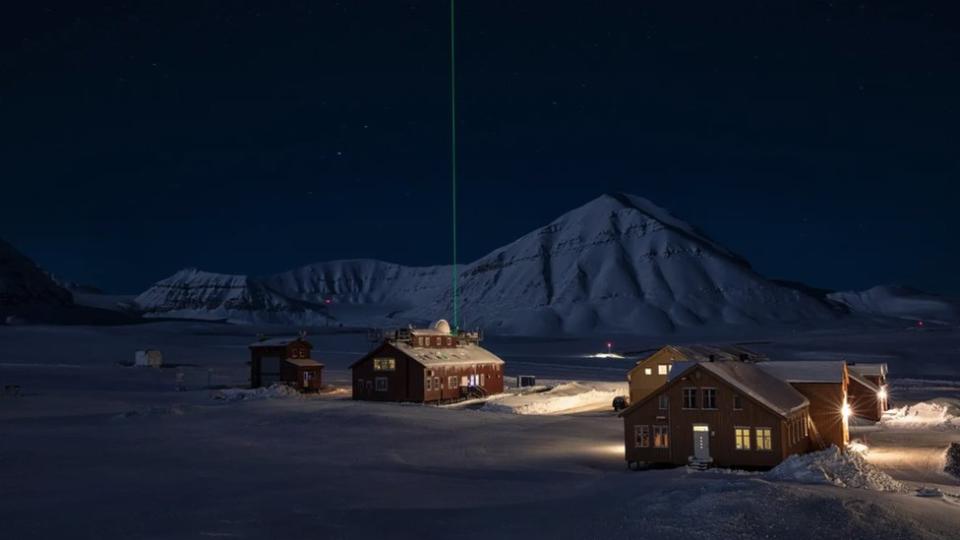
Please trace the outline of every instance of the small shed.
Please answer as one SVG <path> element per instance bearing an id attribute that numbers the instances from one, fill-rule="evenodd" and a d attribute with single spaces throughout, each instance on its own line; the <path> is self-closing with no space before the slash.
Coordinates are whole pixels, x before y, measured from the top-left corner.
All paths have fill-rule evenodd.
<path id="1" fill-rule="evenodd" d="M 314 360 L 307 358 L 286 358 L 281 366 L 280 377 L 283 382 L 288 384 L 303 392 L 314 392 L 319 391 L 322 386 L 322 374 L 323 364 Z"/>
<path id="2" fill-rule="evenodd" d="M 262 338 L 249 346 L 251 356 L 250 365 L 251 388 L 266 386 L 282 381 L 282 369 L 286 359 L 311 359 L 312 345 L 301 336 L 286 338 Z"/>
<path id="3" fill-rule="evenodd" d="M 161 352 L 157 350 L 145 349 L 147 350 L 138 350 L 135 352 L 134 367 L 147 367 L 158 368 L 162 366 L 163 360 Z"/>

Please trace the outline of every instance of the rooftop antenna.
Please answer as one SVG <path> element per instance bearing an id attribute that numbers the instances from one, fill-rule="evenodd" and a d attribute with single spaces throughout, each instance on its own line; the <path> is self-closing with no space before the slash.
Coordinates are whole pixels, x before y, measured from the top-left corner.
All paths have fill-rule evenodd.
<path id="1" fill-rule="evenodd" d="M 455 0 L 450 0 L 450 68 L 451 122 L 451 190 L 452 196 L 451 200 L 452 206 L 452 296 L 453 318 L 452 333 L 457 336 L 460 326 L 459 311 L 458 277 L 457 254 L 457 174 L 456 151 L 456 83 L 455 56 Z"/>

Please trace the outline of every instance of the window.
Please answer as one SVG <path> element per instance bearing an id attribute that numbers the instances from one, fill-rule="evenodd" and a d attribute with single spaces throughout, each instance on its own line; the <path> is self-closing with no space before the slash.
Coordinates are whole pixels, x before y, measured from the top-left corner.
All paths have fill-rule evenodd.
<path id="1" fill-rule="evenodd" d="M 751 428 L 747 427 L 735 427 L 735 448 L 738 450 L 751 450 L 750 435 Z"/>
<path id="2" fill-rule="evenodd" d="M 772 428 L 759 427 L 755 429 L 756 439 L 756 448 L 759 450 L 772 450 Z"/>
<path id="3" fill-rule="evenodd" d="M 742 410 L 743 410 L 743 406 L 742 397 L 739 395 L 734 395 L 733 398 L 733 410 L 737 411 Z"/>
<path id="4" fill-rule="evenodd" d="M 375 379 L 376 387 L 376 391 L 380 392 L 384 392 L 388 390 L 388 379 L 385 377 L 376 377 Z"/>
<path id="5" fill-rule="evenodd" d="M 448 388 L 453 389 L 458 387 L 459 385 L 459 381 L 457 376 L 449 376 L 447 382 Z"/>
<path id="6" fill-rule="evenodd" d="M 646 448 L 650 446 L 649 425 L 636 425 L 635 428 L 635 446 L 639 448 Z"/>
<path id="7" fill-rule="evenodd" d="M 697 388 L 683 388 L 683 409 L 693 409 L 697 408 Z"/>
<path id="8" fill-rule="evenodd" d="M 395 358 L 374 358 L 373 362 L 374 366 L 374 371 L 395 371 Z"/>
<path id="9" fill-rule="evenodd" d="M 666 394 L 661 394 L 658 399 L 658 408 L 661 410 L 669 410 L 669 396 Z"/>
<path id="10" fill-rule="evenodd" d="M 805 414 L 803 418 L 803 436 L 808 438 L 809 434 L 808 430 L 809 424 L 809 418 L 810 417 Z"/>
<path id="11" fill-rule="evenodd" d="M 652 368 L 647 367 L 649 368 L 644 368 L 644 374 L 647 375 L 652 375 Z"/>
<path id="12" fill-rule="evenodd" d="M 656 448 L 669 448 L 669 426 L 665 425 L 653 425 L 653 446 Z"/>
<path id="13" fill-rule="evenodd" d="M 485 375 L 486 374 L 483 373 L 479 374 L 479 384 L 480 386 L 484 386 L 485 384 Z"/>
<path id="14" fill-rule="evenodd" d="M 659 364 L 658 367 L 658 375 L 667 375 L 669 370 L 668 367 L 670 367 L 666 364 Z"/>
<path id="15" fill-rule="evenodd" d="M 716 402 L 716 388 L 703 388 L 702 391 L 703 395 L 702 406 L 703 409 L 717 409 Z"/>
<path id="16" fill-rule="evenodd" d="M 441 380 L 439 376 L 435 377 L 434 378 L 434 389 L 436 390 L 440 390 L 442 389 L 441 384 Z"/>
<path id="17" fill-rule="evenodd" d="M 428 391 L 432 391 L 433 387 L 432 384 L 433 378 L 430 376 L 426 376 L 425 381 L 425 390 Z"/>
<path id="18" fill-rule="evenodd" d="M 373 381 L 369 380 L 366 380 L 365 383 L 366 387 L 366 391 L 368 392 L 372 391 L 373 387 Z"/>
<path id="19" fill-rule="evenodd" d="M 446 345 L 448 347 L 452 346 L 452 337 L 445 337 Z"/>

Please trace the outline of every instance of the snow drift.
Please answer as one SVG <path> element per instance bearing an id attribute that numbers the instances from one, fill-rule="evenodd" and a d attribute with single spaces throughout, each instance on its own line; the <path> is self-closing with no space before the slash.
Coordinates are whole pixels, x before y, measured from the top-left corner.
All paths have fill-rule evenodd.
<path id="1" fill-rule="evenodd" d="M 485 403 L 483 409 L 492 411 L 526 415 L 544 415 L 610 408 L 614 398 L 627 392 L 626 385 L 619 383 L 595 383 L 567 382 L 542 391 L 519 391 L 520 389 L 490 397 Z"/>
<path id="2" fill-rule="evenodd" d="M 896 286 L 879 286 L 863 291 L 836 292 L 826 295 L 829 300 L 840 303 L 855 313 L 875 317 L 886 317 L 942 324 L 954 324 L 960 321 L 960 301 L 952 300 L 906 287 Z"/>
<path id="3" fill-rule="evenodd" d="M 658 335 L 683 328 L 736 324 L 772 324 L 835 319 L 838 313 L 824 300 L 759 276 L 746 261 L 693 227 L 641 197 L 620 194 L 603 196 L 459 269 L 460 295 L 466 328 L 479 326 L 498 333 L 545 334 L 581 334 L 599 330 Z M 220 319 L 242 322 L 326 323 L 328 316 L 346 324 L 373 325 L 430 321 L 451 310 L 450 266 L 413 268 L 369 259 L 318 263 L 264 278 L 216 274 L 186 269 L 156 284 L 135 299 L 148 316 Z M 325 302 L 328 298 L 334 302 L 328 311 Z"/>
<path id="4" fill-rule="evenodd" d="M 865 460 L 860 452 L 842 452 L 835 445 L 825 450 L 806 454 L 792 455 L 764 475 L 769 480 L 814 484 L 831 484 L 841 487 L 900 492 L 906 491 L 904 485 Z"/>
<path id="5" fill-rule="evenodd" d="M 917 403 L 912 405 L 895 408 L 886 411 L 881 419 L 881 425 L 886 428 L 901 429 L 929 429 L 960 428 L 960 408 L 954 400 L 940 399 L 935 401 Z"/>

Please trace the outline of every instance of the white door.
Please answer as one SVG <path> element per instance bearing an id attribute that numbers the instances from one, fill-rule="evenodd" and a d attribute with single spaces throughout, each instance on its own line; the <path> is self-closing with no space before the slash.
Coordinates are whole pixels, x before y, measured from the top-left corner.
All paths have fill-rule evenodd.
<path id="1" fill-rule="evenodd" d="M 701 460 L 705 460 L 710 459 L 709 440 L 709 426 L 702 424 L 694 424 L 693 430 L 694 458 Z"/>

